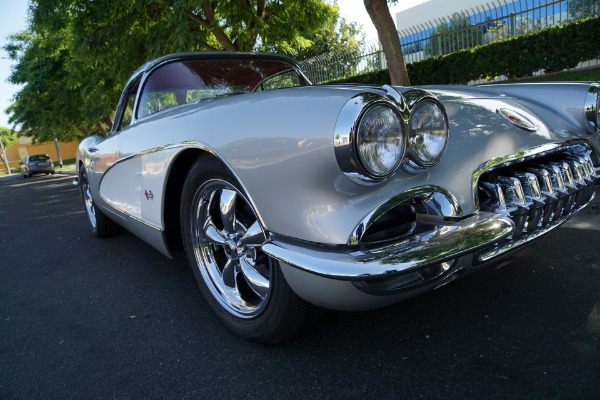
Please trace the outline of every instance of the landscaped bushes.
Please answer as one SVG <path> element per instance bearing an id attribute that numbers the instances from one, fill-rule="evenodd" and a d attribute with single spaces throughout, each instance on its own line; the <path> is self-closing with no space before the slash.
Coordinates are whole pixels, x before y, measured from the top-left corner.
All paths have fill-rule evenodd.
<path id="1" fill-rule="evenodd" d="M 539 32 L 513 38 L 479 47 L 429 59 L 407 65 L 408 74 L 412 85 L 441 84 L 459 84 L 482 78 L 493 78 L 504 74 L 510 78 L 529 76 L 541 69 L 552 72 L 574 67 L 581 61 L 600 58 L 600 41 L 597 36 L 600 31 L 600 17 L 595 17 L 559 26 L 554 26 Z M 381 70 L 331 82 L 329 83 L 355 83 L 390 84 L 388 70 Z"/>

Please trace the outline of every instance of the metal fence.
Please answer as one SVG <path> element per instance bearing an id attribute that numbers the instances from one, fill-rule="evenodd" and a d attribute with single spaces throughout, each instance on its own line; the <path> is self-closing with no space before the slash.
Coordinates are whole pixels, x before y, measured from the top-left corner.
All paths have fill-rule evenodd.
<path id="1" fill-rule="evenodd" d="M 301 67 L 303 71 L 311 81 L 316 84 L 355 75 L 361 73 L 378 70 L 386 68 L 385 59 L 381 50 L 378 42 L 369 42 L 367 41 L 362 43 L 355 49 L 347 51 L 336 51 L 320 55 L 300 62 Z"/>
<path id="2" fill-rule="evenodd" d="M 406 64 L 441 55 L 449 54 L 462 49 L 467 49 L 538 31 L 548 27 L 592 16 L 600 16 L 600 0 L 499 0 L 493 0 L 483 5 L 467 10 L 461 10 L 450 16 L 440 18 L 398 31 Z M 371 43 L 356 51 L 340 52 L 322 55 L 300 63 L 315 84 L 351 76 L 360 73 L 374 71 L 387 67 L 381 49 Z"/>
<path id="3" fill-rule="evenodd" d="M 504 40 L 509 38 L 539 31 L 554 25 L 557 25 L 599 14 L 600 0 L 520 0 L 511 2 L 506 0 L 495 0 L 478 7 L 460 11 L 450 16 L 440 18 L 405 29 L 399 30 L 399 35 L 406 63 L 418 61 L 435 56 L 449 54 L 457 51 Z"/>

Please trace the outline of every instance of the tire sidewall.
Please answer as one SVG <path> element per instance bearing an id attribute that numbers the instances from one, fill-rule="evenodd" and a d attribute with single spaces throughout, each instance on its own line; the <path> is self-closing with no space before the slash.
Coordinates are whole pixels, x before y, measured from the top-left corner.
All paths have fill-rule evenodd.
<path id="1" fill-rule="evenodd" d="M 276 260 L 270 259 L 270 285 L 271 289 L 265 304 L 258 315 L 248 318 L 239 317 L 226 310 L 213 295 L 204 279 L 197 262 L 192 243 L 191 230 L 192 223 L 190 217 L 195 197 L 206 182 L 215 179 L 219 179 L 227 182 L 234 186 L 238 191 L 246 196 L 235 178 L 217 161 L 209 158 L 201 158 L 190 169 L 183 187 L 181 209 L 181 220 L 182 236 L 187 257 L 193 271 L 199 290 L 211 309 L 225 326 L 236 334 L 248 340 L 259 341 L 268 336 L 270 332 L 282 323 L 290 302 L 290 296 L 295 296 L 285 280 Z"/>
<path id="2" fill-rule="evenodd" d="M 88 223 L 91 228 L 94 235 L 100 238 L 103 238 L 112 236 L 119 232 L 120 228 L 119 226 L 100 211 L 94 200 L 90 190 L 91 201 L 93 206 L 96 220 L 96 226 L 93 225 L 89 217 L 86 206 L 84 192 L 83 179 L 89 187 L 90 185 L 87 174 L 84 167 L 82 165 L 79 171 L 80 187 L 84 209 Z"/>

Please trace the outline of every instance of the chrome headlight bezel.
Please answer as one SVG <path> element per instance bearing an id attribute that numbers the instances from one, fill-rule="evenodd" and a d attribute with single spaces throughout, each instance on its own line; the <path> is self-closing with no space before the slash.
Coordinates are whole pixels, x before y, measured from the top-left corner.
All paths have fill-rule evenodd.
<path id="1" fill-rule="evenodd" d="M 335 154 L 338 164 L 344 175 L 356 183 L 363 184 L 374 184 L 384 181 L 401 169 L 412 174 L 418 174 L 438 163 L 446 149 L 448 141 L 448 133 L 446 134 L 443 149 L 437 158 L 431 162 L 419 159 L 410 148 L 408 141 L 409 122 L 412 112 L 421 101 L 432 101 L 438 106 L 442 113 L 447 133 L 449 129 L 448 119 L 444 106 L 430 93 L 421 89 L 408 89 L 402 92 L 386 84 L 382 88 L 384 92 L 378 91 L 362 92 L 350 98 L 341 109 L 336 122 L 333 141 Z M 402 137 L 401 142 L 403 149 L 398 155 L 396 162 L 384 173 L 378 173 L 365 166 L 359 151 L 358 134 L 361 123 L 371 109 L 380 105 L 389 107 L 398 119 L 398 130 Z"/>
<path id="2" fill-rule="evenodd" d="M 402 164 L 406 150 L 406 128 L 404 118 L 400 110 L 403 109 L 403 105 L 398 104 L 394 99 L 371 92 L 365 92 L 357 95 L 348 100 L 338 115 L 334 133 L 334 148 L 337 161 L 344 174 L 354 180 L 366 183 L 377 183 L 391 176 Z M 359 148 L 358 137 L 360 125 L 367 113 L 379 106 L 388 107 L 398 119 L 401 130 L 403 150 L 398 160 L 390 170 L 383 174 L 377 174 L 365 167 L 364 162 L 361 158 Z"/>
<path id="3" fill-rule="evenodd" d="M 406 131 L 404 122 L 402 118 L 395 107 L 387 102 L 375 102 L 364 109 L 357 121 L 355 127 L 355 146 L 358 159 L 364 170 L 371 177 L 375 179 L 383 179 L 394 173 L 403 162 L 406 151 Z M 367 147 L 369 144 L 365 139 L 372 127 L 364 126 L 370 124 L 374 113 L 378 113 L 374 117 L 380 116 L 372 122 L 377 126 L 374 129 L 378 130 L 377 139 L 377 147 L 381 148 L 381 145 L 387 149 L 388 145 L 397 147 L 391 150 L 391 159 L 387 161 L 383 160 L 380 164 L 384 163 L 388 165 L 380 165 L 384 170 L 377 170 L 378 166 L 372 161 L 383 158 L 378 156 L 379 151 L 375 150 L 372 154 L 372 160 L 367 156 L 369 151 Z M 395 120 L 381 122 L 382 118 L 394 118 Z M 384 117 L 381 116 L 384 113 L 388 113 Z"/>
<path id="4" fill-rule="evenodd" d="M 437 164 L 442 158 L 448 145 L 449 137 L 449 127 L 448 118 L 444 107 L 434 97 L 424 97 L 415 104 L 411 111 L 407 125 L 408 139 L 407 146 L 408 158 L 410 159 L 412 168 L 416 167 L 422 169 L 429 168 Z M 424 136 L 424 132 L 418 132 L 414 126 L 415 120 L 419 115 L 418 113 L 428 106 L 433 106 L 438 113 L 437 117 L 443 125 L 441 136 L 443 140 L 442 148 L 437 150 L 434 157 L 426 159 L 419 150 L 415 144 L 418 140 Z"/>
<path id="5" fill-rule="evenodd" d="M 586 124 L 586 127 L 589 133 L 600 133 L 600 84 L 594 82 L 590 87 L 587 93 L 585 102 L 584 107 L 584 112 Z"/>

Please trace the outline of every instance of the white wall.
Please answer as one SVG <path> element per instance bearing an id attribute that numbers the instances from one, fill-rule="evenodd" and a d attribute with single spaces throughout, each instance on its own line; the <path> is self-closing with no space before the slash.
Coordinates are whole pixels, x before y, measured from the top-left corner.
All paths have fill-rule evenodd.
<path id="1" fill-rule="evenodd" d="M 396 26 L 398 30 L 409 28 L 421 23 L 431 21 L 438 18 L 451 16 L 453 13 L 468 10 L 470 14 L 474 14 L 471 9 L 476 10 L 476 6 L 484 5 L 490 2 L 490 0 L 430 0 L 422 4 L 413 7 L 396 14 Z M 479 7 L 481 11 L 483 9 Z"/>

